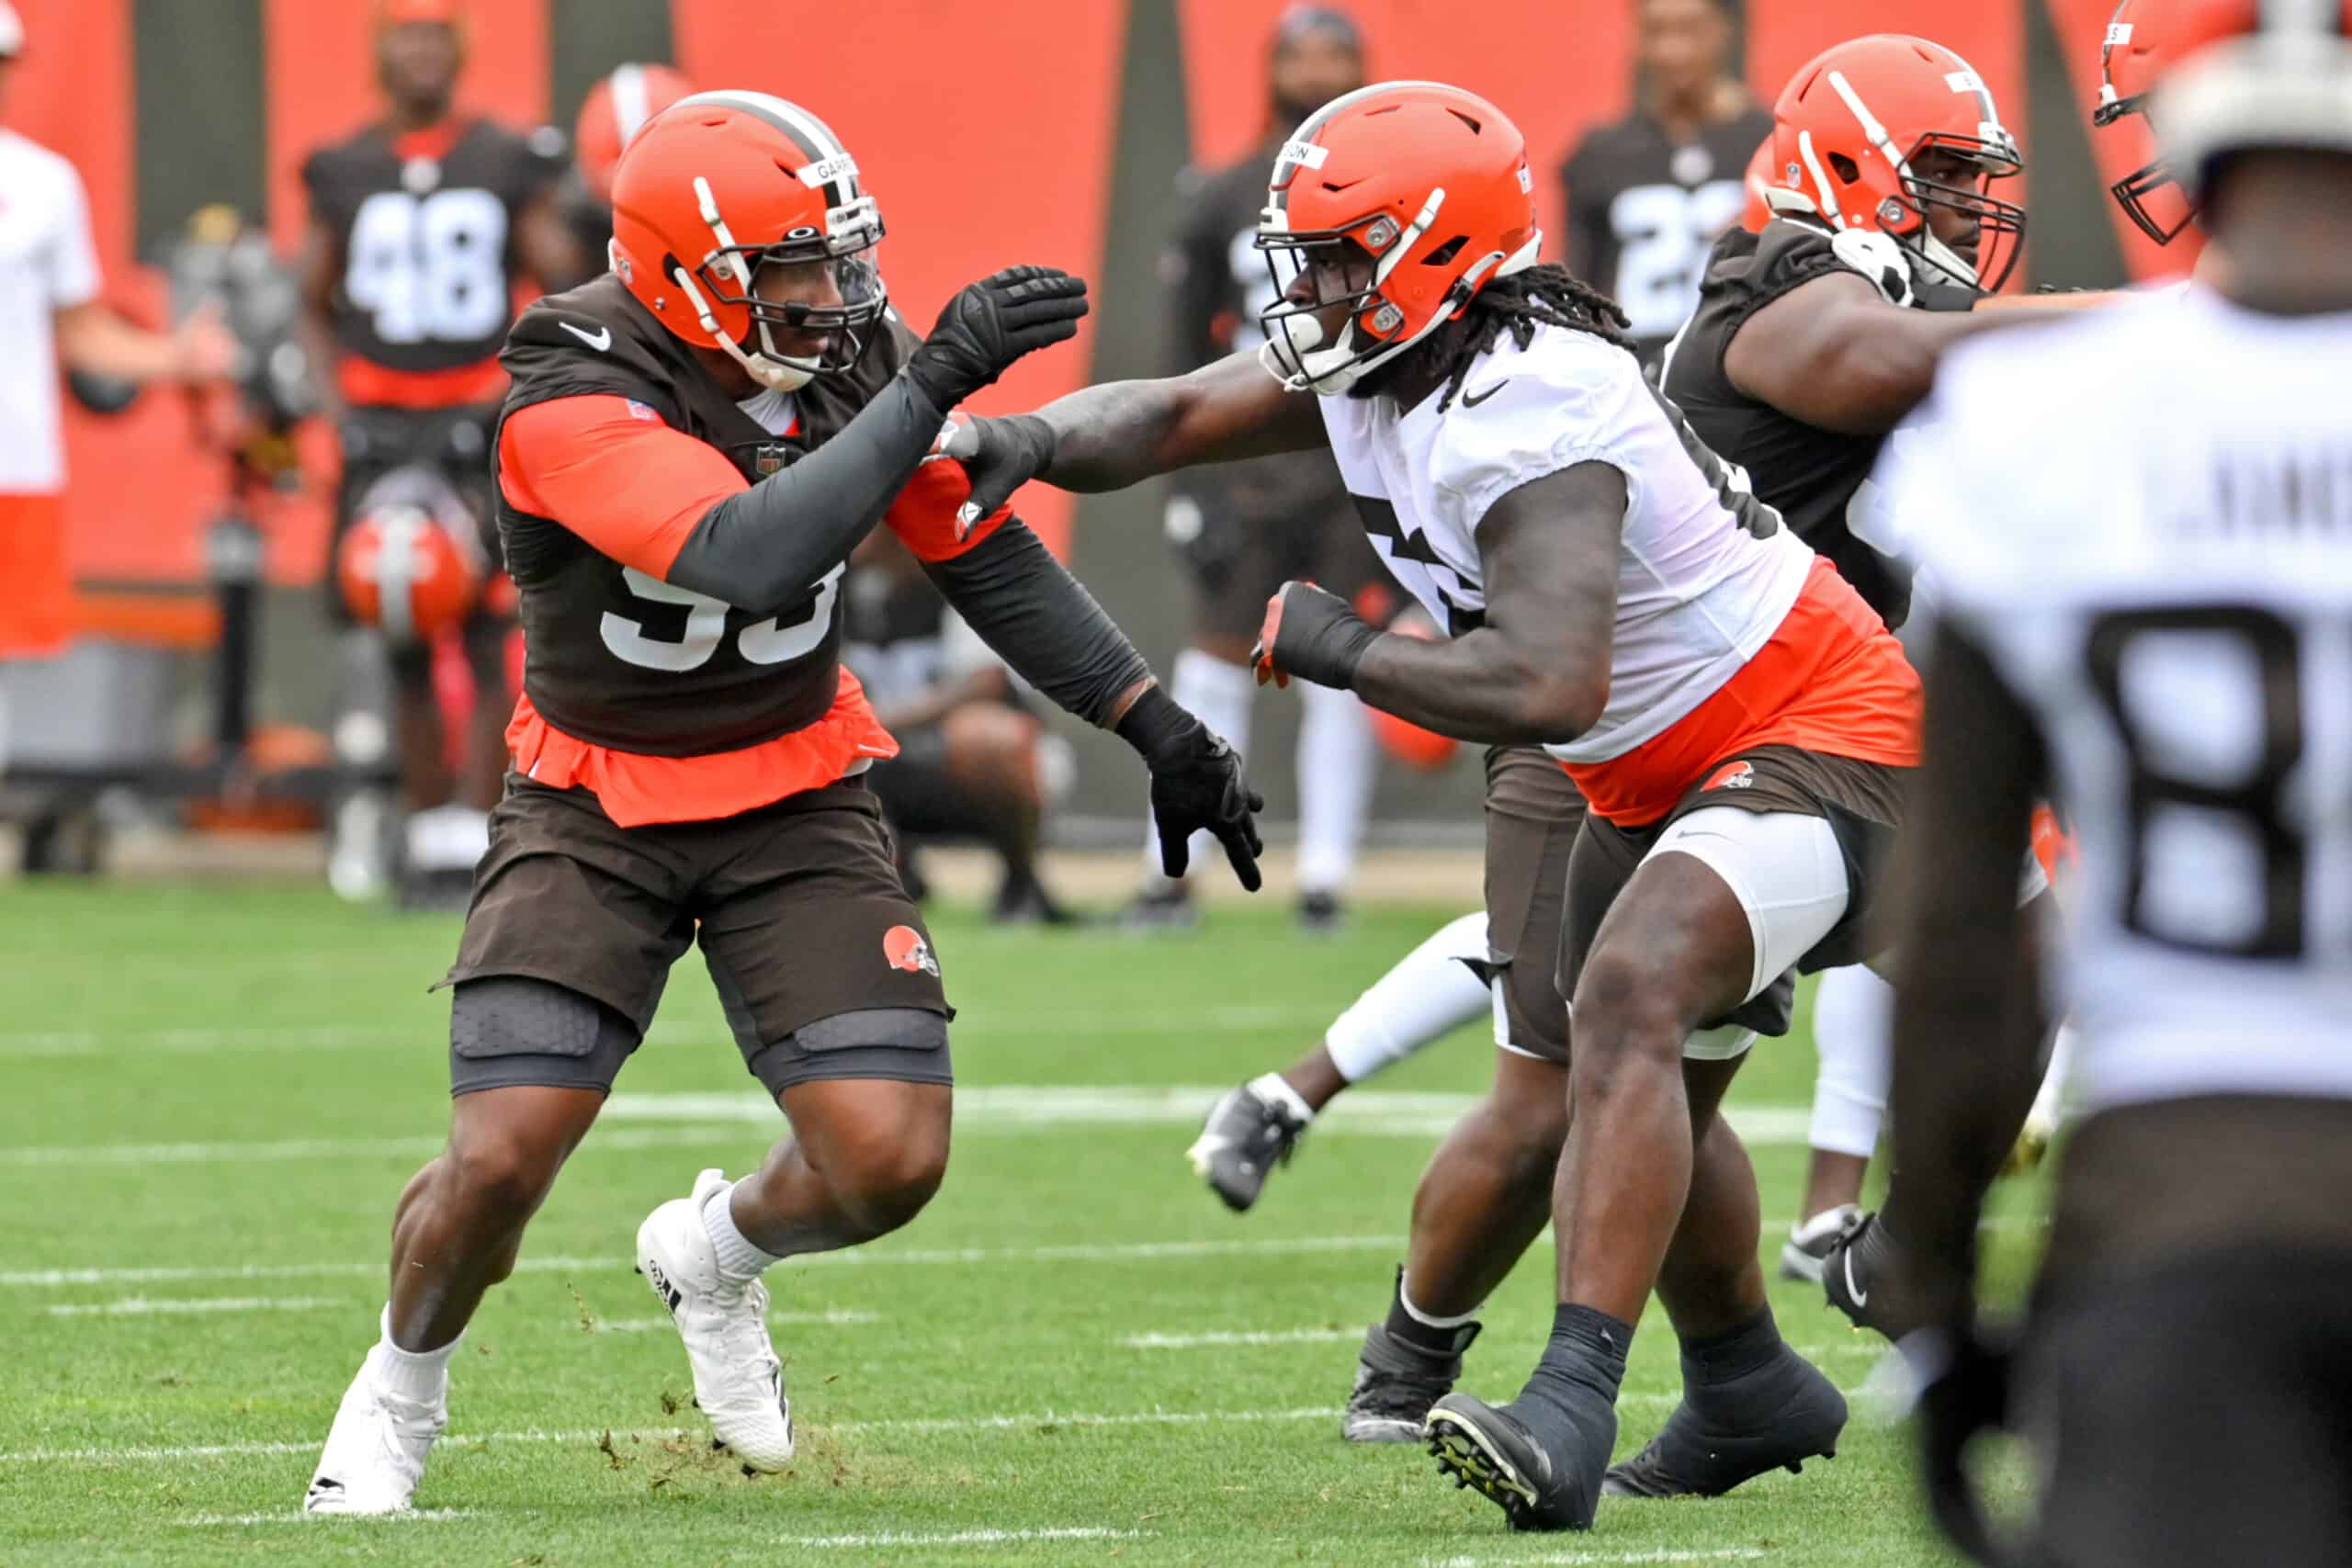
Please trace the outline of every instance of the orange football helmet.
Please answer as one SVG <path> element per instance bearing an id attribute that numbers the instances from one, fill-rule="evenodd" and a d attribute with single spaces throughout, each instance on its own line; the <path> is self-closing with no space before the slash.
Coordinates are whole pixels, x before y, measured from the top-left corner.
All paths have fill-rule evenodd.
<path id="1" fill-rule="evenodd" d="M 2154 96 L 2144 108 L 2165 162 L 2193 204 L 2211 164 L 2224 154 L 2266 147 L 2352 152 L 2352 0 L 2176 0 L 2163 7 L 2163 27 L 2154 26 L 2155 7 L 2136 7 L 2127 51 L 2141 39 L 2140 9 L 2149 10 Z"/>
<path id="2" fill-rule="evenodd" d="M 356 623 L 379 627 L 394 644 L 425 642 L 466 618 L 480 596 L 484 572 L 480 552 L 464 535 L 423 505 L 396 502 L 367 511 L 345 531 L 336 553 L 336 580 L 346 606 Z"/>
<path id="3" fill-rule="evenodd" d="M 887 305 L 887 293 L 873 254 L 885 231 L 874 198 L 860 189 L 857 164 L 817 117 L 778 97 L 745 90 L 693 94 L 654 116 L 625 148 L 613 175 L 611 265 L 636 299 L 685 343 L 724 350 L 762 385 L 786 392 L 855 363 Z M 756 297 L 752 285 L 761 265 L 829 262 L 840 305 L 771 302 Z M 818 356 L 786 355 L 772 336 L 776 330 L 831 333 L 831 344 Z"/>
<path id="4" fill-rule="evenodd" d="M 1838 231 L 1852 228 L 1883 231 L 1907 246 L 1916 271 L 1988 292 L 1997 290 L 2018 261 L 2027 215 L 2021 206 L 1991 196 L 1992 183 L 2021 173 L 2022 161 L 2015 140 L 2001 121 L 1991 93 L 1976 72 L 1951 49 L 1909 35 L 1877 33 L 1826 50 L 1796 73 L 1775 104 L 1776 210 L 1809 212 Z M 1974 255 L 1966 256 L 1936 236 L 1928 217 L 1935 207 L 1963 214 L 1975 222 Z M 1975 171 L 1970 183 L 1959 186 L 1924 178 L 1913 165 L 1937 152 L 1959 155 Z"/>
<path id="5" fill-rule="evenodd" d="M 576 161 L 585 184 L 599 201 L 610 203 L 613 175 L 623 149 L 640 128 L 656 114 L 695 91 L 684 74 L 664 64 L 623 64 L 597 83 L 584 99 L 575 124 L 574 143 Z"/>
<path id="6" fill-rule="evenodd" d="M 1367 86 L 1335 99 L 1304 122 L 1278 154 L 1255 244 L 1268 258 L 1279 298 L 1261 314 L 1267 338 L 1261 360 L 1289 389 L 1341 394 L 1462 310 L 1488 280 L 1534 265 L 1541 243 L 1523 135 L 1499 109 L 1477 95 L 1434 82 L 1392 82 Z M 1340 304 L 1347 307 L 1344 323 L 1332 334 L 1320 318 Z"/>
<path id="7" fill-rule="evenodd" d="M 490 571 L 478 513 L 437 465 L 419 463 L 394 468 L 369 485 L 356 502 L 355 520 L 337 543 L 334 569 L 338 589 L 356 623 L 379 627 L 395 643 L 423 642 L 465 618 L 480 598 Z"/>

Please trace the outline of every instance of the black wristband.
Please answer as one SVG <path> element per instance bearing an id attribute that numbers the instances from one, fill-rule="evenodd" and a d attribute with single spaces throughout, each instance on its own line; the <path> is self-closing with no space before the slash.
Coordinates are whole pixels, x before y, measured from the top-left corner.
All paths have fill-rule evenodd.
<path id="1" fill-rule="evenodd" d="M 1148 761 L 1167 755 L 1202 728 L 1201 721 L 1155 683 L 1145 690 L 1114 726 L 1114 732 Z"/>

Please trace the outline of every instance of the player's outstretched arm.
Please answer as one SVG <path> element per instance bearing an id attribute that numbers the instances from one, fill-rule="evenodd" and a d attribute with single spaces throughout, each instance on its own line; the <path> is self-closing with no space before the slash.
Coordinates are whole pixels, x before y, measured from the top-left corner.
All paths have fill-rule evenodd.
<path id="1" fill-rule="evenodd" d="M 1902 421 L 1929 393 L 1939 357 L 1953 344 L 1988 331 L 2048 318 L 2052 310 L 2090 308 L 2110 301 L 2108 295 L 1997 297 L 1969 310 L 1924 310 L 1908 304 L 1910 281 L 1896 246 L 1885 242 L 1894 257 L 1873 281 L 1860 271 L 1836 270 L 1801 285 L 1761 309 L 1739 328 L 1724 352 L 1724 370 L 1736 388 L 1793 418 L 1826 430 L 1857 434 L 1882 434 Z M 1841 242 L 1885 239 L 1856 230 L 1838 237 Z"/>
<path id="2" fill-rule="evenodd" d="M 1353 691 L 1367 703 L 1442 734 L 1488 744 L 1566 743 L 1598 722 L 1608 697 L 1619 547 L 1628 500 L 1623 474 L 1611 465 L 1586 461 L 1521 485 L 1495 500 L 1476 528 L 1488 598 L 1483 625 L 1450 640 L 1430 641 L 1379 632 L 1356 616 L 1346 602 L 1306 583 L 1286 583 L 1271 603 L 1254 657 L 1261 682 L 1300 678 Z"/>
<path id="3" fill-rule="evenodd" d="M 985 515 L 1006 502 L 1019 485 L 1034 478 L 1076 492 L 1117 490 L 1183 467 L 1325 446 L 1328 438 L 1314 398 L 1288 393 L 1250 355 L 1234 355 L 1181 377 L 1103 383 L 1058 399 L 1030 414 L 972 420 L 945 450 L 964 463 L 972 479 L 974 515 Z"/>

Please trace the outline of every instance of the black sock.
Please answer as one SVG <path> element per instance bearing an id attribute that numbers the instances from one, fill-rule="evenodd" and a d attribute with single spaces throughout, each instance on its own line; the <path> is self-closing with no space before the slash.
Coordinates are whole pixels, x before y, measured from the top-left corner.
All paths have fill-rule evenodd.
<path id="1" fill-rule="evenodd" d="M 1769 1305 L 1746 1321 L 1721 1334 L 1681 1341 L 1680 1359 L 1686 1387 L 1693 1390 L 1734 1381 L 1775 1359 L 1785 1346 Z"/>
<path id="2" fill-rule="evenodd" d="M 1589 1437 L 1599 1436 L 1603 1454 L 1614 1434 L 1613 1408 L 1625 1369 L 1625 1359 L 1634 1332 L 1631 1325 L 1594 1308 L 1564 1303 L 1555 1309 L 1555 1324 L 1547 1345 L 1518 1403 L 1541 1405 L 1566 1416 Z"/>
<path id="3" fill-rule="evenodd" d="M 1384 1325 L 1390 1337 L 1424 1355 L 1450 1360 L 1460 1356 L 1478 1329 L 1475 1321 L 1449 1326 L 1433 1326 L 1412 1316 L 1404 1306 L 1402 1287 L 1403 1270 L 1399 1268 L 1392 1295 L 1392 1303 Z"/>

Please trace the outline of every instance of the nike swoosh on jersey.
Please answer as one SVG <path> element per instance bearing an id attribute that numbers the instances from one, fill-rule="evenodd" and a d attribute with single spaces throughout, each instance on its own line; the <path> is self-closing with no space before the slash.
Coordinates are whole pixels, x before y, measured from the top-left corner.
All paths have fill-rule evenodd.
<path id="1" fill-rule="evenodd" d="M 597 333 L 593 334 L 568 321 L 557 323 L 563 329 L 594 350 L 601 352 L 609 350 L 612 341 L 612 333 L 609 326 L 601 328 Z"/>
<path id="2" fill-rule="evenodd" d="M 1512 378 L 1508 377 L 1476 394 L 1465 393 L 1461 399 L 1461 405 L 1465 408 L 1475 407 L 1490 398 Z"/>

